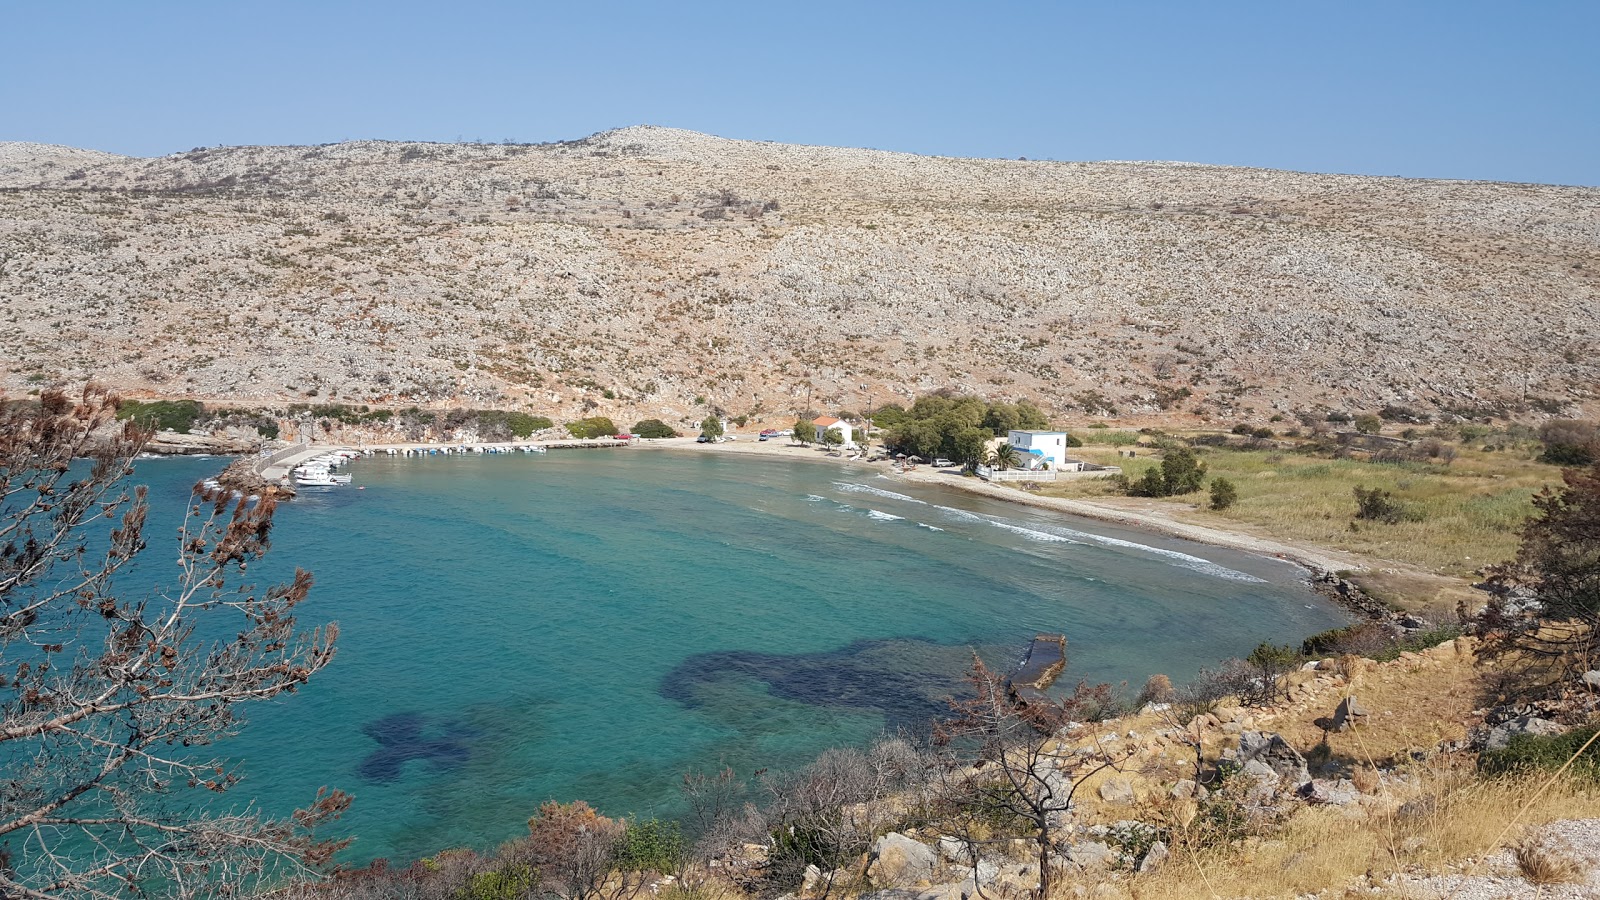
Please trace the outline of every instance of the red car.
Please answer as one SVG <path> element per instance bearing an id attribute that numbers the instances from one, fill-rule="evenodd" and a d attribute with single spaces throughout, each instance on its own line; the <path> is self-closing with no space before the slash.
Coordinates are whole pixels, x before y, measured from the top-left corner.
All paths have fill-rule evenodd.
<path id="1" fill-rule="evenodd" d="M 760 436 L 767 437 L 777 436 L 779 433 L 777 429 L 765 429 L 760 432 Z"/>
<path id="2" fill-rule="evenodd" d="M 628 441 L 633 439 L 633 434 L 617 434 L 613 436 L 615 440 Z"/>

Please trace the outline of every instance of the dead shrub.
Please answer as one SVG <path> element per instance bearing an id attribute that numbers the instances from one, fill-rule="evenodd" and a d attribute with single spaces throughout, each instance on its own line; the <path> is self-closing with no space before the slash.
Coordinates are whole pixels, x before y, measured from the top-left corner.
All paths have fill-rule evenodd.
<path id="1" fill-rule="evenodd" d="M 1511 848 L 1520 873 L 1530 882 L 1536 885 L 1545 886 L 1574 882 L 1580 879 L 1584 869 L 1570 854 L 1570 849 L 1547 835 L 1533 835 L 1519 842 Z"/>

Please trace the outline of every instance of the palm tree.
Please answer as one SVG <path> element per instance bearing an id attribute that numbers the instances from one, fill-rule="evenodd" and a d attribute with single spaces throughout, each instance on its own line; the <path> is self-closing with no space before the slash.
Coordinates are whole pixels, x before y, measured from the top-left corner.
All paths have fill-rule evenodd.
<path id="1" fill-rule="evenodd" d="M 1019 462 L 1019 456 L 1016 448 L 1008 443 L 1000 443 L 989 455 L 989 463 L 996 468 L 1003 471 L 1017 466 Z"/>

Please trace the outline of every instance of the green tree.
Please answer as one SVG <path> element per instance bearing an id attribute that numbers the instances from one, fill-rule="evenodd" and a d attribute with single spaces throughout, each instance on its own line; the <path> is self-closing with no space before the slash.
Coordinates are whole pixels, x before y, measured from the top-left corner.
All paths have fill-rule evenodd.
<path id="1" fill-rule="evenodd" d="M 1132 483 L 1129 488 L 1129 493 L 1137 496 L 1158 497 L 1164 497 L 1170 495 L 1160 466 L 1151 466 L 1145 470 L 1141 477 Z"/>
<path id="2" fill-rule="evenodd" d="M 1600 663 L 1600 461 L 1586 468 L 1563 469 L 1560 489 L 1548 487 L 1534 497 L 1535 514 L 1524 524 L 1519 552 L 1513 561 L 1494 568 L 1489 581 L 1501 588 L 1490 602 L 1489 621 L 1505 634 L 1504 642 L 1511 647 L 1545 659 L 1566 670 L 1582 673 Z M 1538 599 L 1538 609 L 1531 613 L 1519 610 L 1514 598 L 1525 591 Z"/>
<path id="3" fill-rule="evenodd" d="M 1362 414 L 1355 417 L 1354 422 L 1354 426 L 1359 433 L 1372 435 L 1377 434 L 1381 431 L 1382 425 L 1382 421 L 1378 416 L 1371 414 Z"/>
<path id="4" fill-rule="evenodd" d="M 806 420 L 802 419 L 797 421 L 793 427 L 793 435 L 794 439 L 803 445 L 808 444 L 816 440 L 816 430 L 814 424 Z"/>
<path id="5" fill-rule="evenodd" d="M 724 429 L 721 419 L 714 415 L 706 417 L 701 424 L 700 434 L 705 437 L 713 439 L 721 437 L 724 433 Z"/>
<path id="6" fill-rule="evenodd" d="M 645 419 L 636 423 L 632 432 L 644 438 L 667 438 L 679 436 L 677 432 L 659 419 Z"/>
<path id="7" fill-rule="evenodd" d="M 1222 510 L 1232 507 L 1238 500 L 1237 489 L 1233 482 L 1225 478 L 1218 477 L 1213 479 L 1210 486 L 1210 507 L 1215 510 Z"/>
<path id="8" fill-rule="evenodd" d="M 990 431 L 992 436 L 1001 437 L 1006 436 L 1010 430 L 1022 428 L 1020 415 L 1015 405 L 1003 403 L 995 403 L 989 407 L 982 421 L 982 426 Z"/>
<path id="9" fill-rule="evenodd" d="M 916 456 L 931 459 L 941 453 L 942 437 L 937 427 L 930 421 L 914 421 L 905 422 L 896 430 L 891 443 L 901 451 Z"/>
<path id="10" fill-rule="evenodd" d="M 841 446 L 844 442 L 843 433 L 837 428 L 828 428 L 822 432 L 818 439 L 826 447 L 831 449 Z"/>
<path id="11" fill-rule="evenodd" d="M 1017 402 L 1016 407 L 1019 423 L 1017 427 L 1026 430 L 1048 430 L 1051 426 L 1048 418 L 1043 411 L 1029 401 L 1025 399 Z"/>
<path id="12" fill-rule="evenodd" d="M 874 425 L 879 428 L 891 430 L 907 419 L 907 412 L 900 404 L 890 403 L 873 410 L 870 417 Z"/>
<path id="13" fill-rule="evenodd" d="M 987 443 L 990 438 L 990 432 L 984 428 L 967 428 L 958 433 L 955 439 L 955 453 L 950 458 L 959 464 L 971 466 L 983 462 Z"/>
<path id="14" fill-rule="evenodd" d="M 1166 495 L 1180 495 L 1192 493 L 1200 489 L 1204 481 L 1206 466 L 1197 460 L 1192 450 L 1185 447 L 1180 447 L 1166 452 L 1163 457 L 1161 467 Z"/>

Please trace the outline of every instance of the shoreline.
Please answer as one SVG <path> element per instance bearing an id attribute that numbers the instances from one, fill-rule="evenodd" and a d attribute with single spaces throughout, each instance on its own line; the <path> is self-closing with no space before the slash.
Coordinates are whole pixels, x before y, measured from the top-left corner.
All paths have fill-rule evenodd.
<path id="1" fill-rule="evenodd" d="M 1143 503 L 1134 508 L 1090 501 L 1038 496 L 959 474 L 956 470 L 920 466 L 908 473 L 893 471 L 889 464 L 827 456 L 815 446 L 739 440 L 721 444 L 698 444 L 691 437 L 640 442 L 637 446 L 660 450 L 699 453 L 733 453 L 752 457 L 781 458 L 813 463 L 835 463 L 842 467 L 872 470 L 896 482 L 946 487 L 986 498 L 1128 528 L 1167 537 L 1283 561 L 1303 569 L 1306 586 L 1359 619 L 1379 622 L 1399 631 L 1411 632 L 1428 622 L 1395 611 L 1337 573 L 1371 569 L 1374 562 L 1348 552 L 1300 544 L 1291 544 L 1245 533 L 1173 520 L 1165 510 Z"/>
<path id="2" fill-rule="evenodd" d="M 1360 618 L 1396 624 L 1404 618 L 1336 573 L 1371 569 L 1375 562 L 1345 551 L 1279 541 L 1238 531 L 1177 521 L 1165 510 L 1148 503 L 1126 505 L 1037 495 L 961 475 L 955 470 L 920 466 L 910 472 L 895 472 L 889 464 L 827 455 L 818 445 L 797 445 L 787 440 L 762 442 L 753 435 L 740 435 L 730 443 L 702 444 L 689 437 L 632 440 L 628 442 L 569 440 L 504 442 L 508 445 L 537 444 L 555 448 L 600 447 L 703 454 L 723 454 L 834 465 L 840 468 L 871 471 L 901 483 L 940 486 L 999 501 L 1128 528 L 1160 536 L 1276 559 L 1304 569 L 1306 586 Z M 363 449 L 438 450 L 456 445 L 416 443 L 368 445 Z M 323 452 L 350 446 L 346 444 L 305 444 L 305 450 Z"/>
<path id="3" fill-rule="evenodd" d="M 941 486 L 1002 501 L 1142 530 L 1164 536 L 1285 560 L 1319 575 L 1368 568 L 1372 562 L 1345 551 L 1281 542 L 1236 531 L 1176 521 L 1167 516 L 1164 510 L 1143 506 L 1135 508 L 1083 500 L 1039 496 L 957 474 L 957 470 L 920 466 L 908 473 L 895 473 L 888 465 L 823 456 L 817 449 L 787 443 L 777 446 L 742 440 L 727 444 L 698 444 L 688 437 L 640 442 L 639 447 L 707 453 L 728 453 L 834 464 L 872 470 L 900 482 Z"/>

